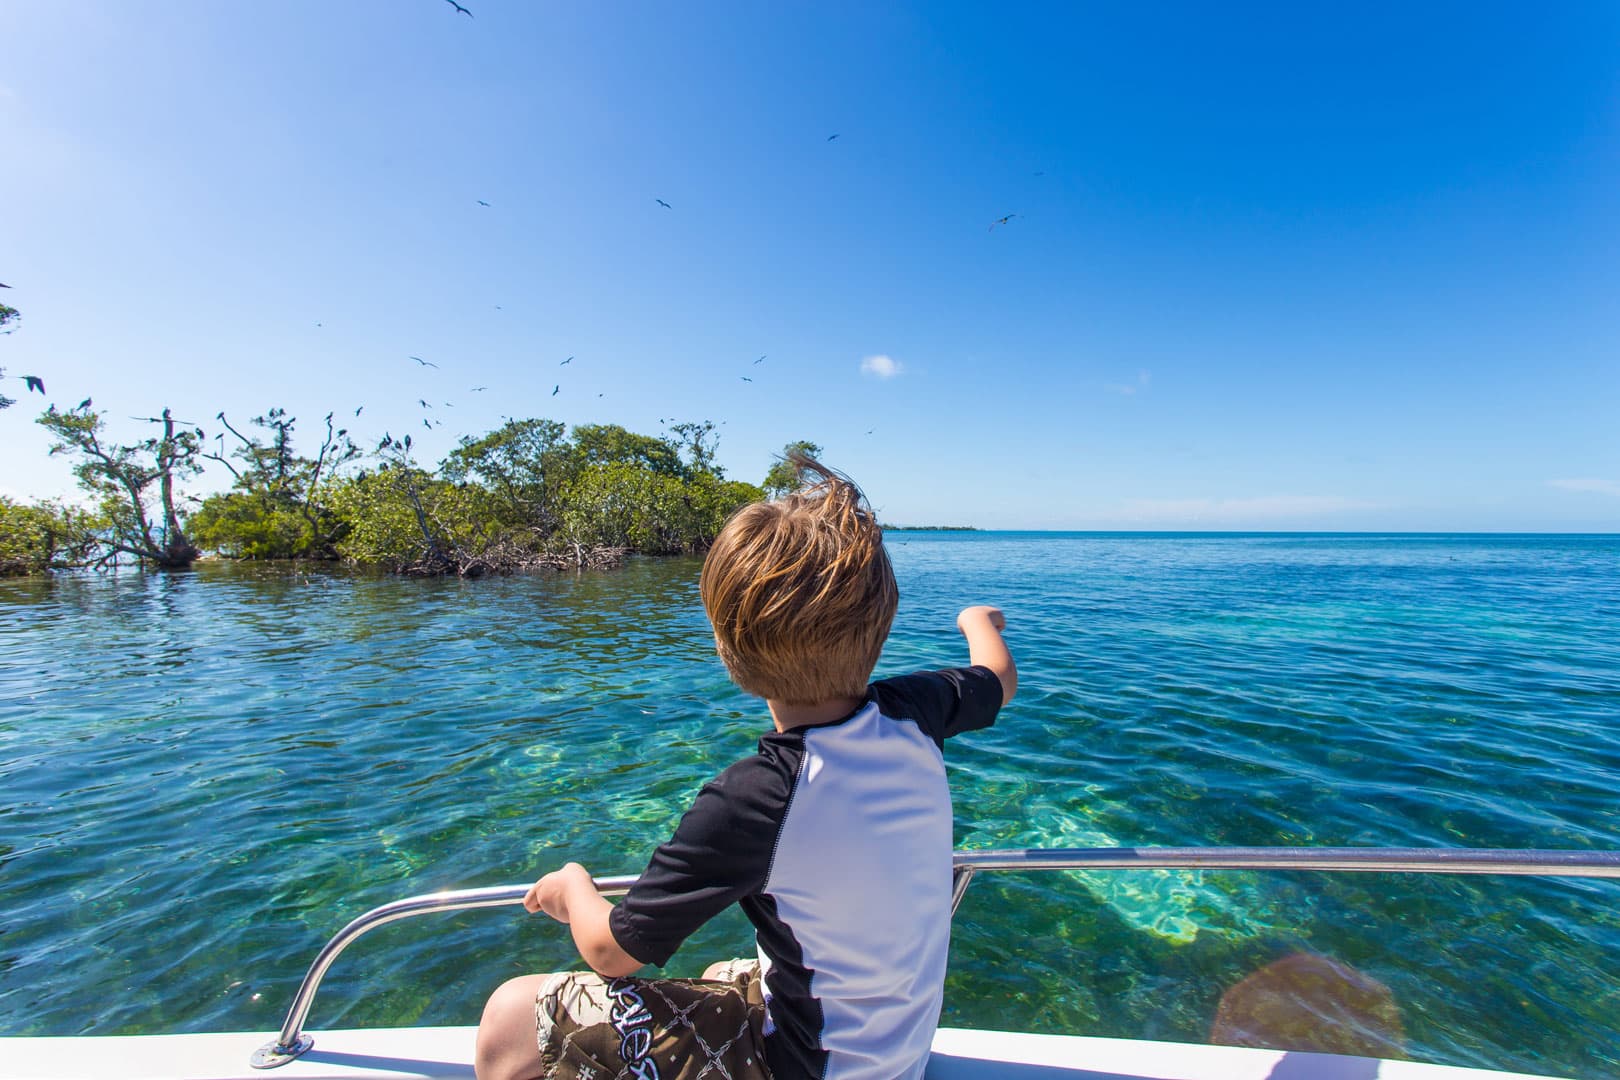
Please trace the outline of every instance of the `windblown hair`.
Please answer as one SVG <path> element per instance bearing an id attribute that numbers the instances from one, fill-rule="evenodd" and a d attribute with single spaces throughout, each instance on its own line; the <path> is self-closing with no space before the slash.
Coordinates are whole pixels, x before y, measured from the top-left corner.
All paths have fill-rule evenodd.
<path id="1" fill-rule="evenodd" d="M 708 553 L 701 576 L 701 596 L 715 633 L 718 652 L 735 684 L 748 693 L 794 705 L 809 705 L 835 698 L 862 696 L 889 632 L 898 602 L 898 590 L 876 517 L 855 482 L 801 453 L 788 456 L 798 475 L 799 489 L 780 500 L 750 504 L 731 515 Z"/>

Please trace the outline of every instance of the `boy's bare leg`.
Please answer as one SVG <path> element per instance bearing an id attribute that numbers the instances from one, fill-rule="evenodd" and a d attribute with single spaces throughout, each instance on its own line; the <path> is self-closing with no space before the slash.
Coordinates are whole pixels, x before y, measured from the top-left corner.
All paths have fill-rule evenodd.
<path id="1" fill-rule="evenodd" d="M 478 1080 L 533 1080 L 541 1075 L 542 1068 L 537 1041 L 536 997 L 549 975 L 531 975 L 511 979 L 501 985 L 488 999 L 476 1034 L 475 1071 Z"/>

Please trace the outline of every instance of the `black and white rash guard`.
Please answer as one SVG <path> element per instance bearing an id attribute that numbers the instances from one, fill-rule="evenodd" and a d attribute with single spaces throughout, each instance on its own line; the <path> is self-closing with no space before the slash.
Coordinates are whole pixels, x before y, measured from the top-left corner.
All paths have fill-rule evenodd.
<path id="1" fill-rule="evenodd" d="M 946 737 L 991 725 L 1003 699 L 998 677 L 985 666 L 912 674 L 872 683 L 863 706 L 842 720 L 763 735 L 756 754 L 729 767 L 701 790 L 669 841 L 657 848 L 646 870 L 609 917 L 617 944 L 637 960 L 662 966 L 692 932 L 736 901 L 754 925 L 768 1008 L 765 1039 L 768 1063 L 777 1080 L 890 1080 L 921 1077 L 940 1013 L 950 934 L 952 811 L 942 752 Z"/>

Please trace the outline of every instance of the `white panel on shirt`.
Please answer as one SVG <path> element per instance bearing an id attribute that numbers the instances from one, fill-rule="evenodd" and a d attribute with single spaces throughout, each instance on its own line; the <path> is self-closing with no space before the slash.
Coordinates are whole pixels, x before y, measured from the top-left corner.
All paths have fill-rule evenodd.
<path id="1" fill-rule="evenodd" d="M 765 892 L 775 898 L 779 916 L 802 947 L 804 966 L 814 972 L 809 992 L 820 1001 L 825 1023 L 820 1044 L 829 1054 L 826 1080 L 883 1080 L 921 1076 L 940 1013 L 950 934 L 952 811 L 942 752 L 914 722 L 884 717 L 874 701 L 849 721 L 804 732 L 805 758 L 780 833 Z"/>

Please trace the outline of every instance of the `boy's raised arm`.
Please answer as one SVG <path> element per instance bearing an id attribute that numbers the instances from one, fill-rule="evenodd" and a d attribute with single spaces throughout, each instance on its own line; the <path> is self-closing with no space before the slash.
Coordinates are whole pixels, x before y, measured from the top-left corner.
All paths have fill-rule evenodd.
<path id="1" fill-rule="evenodd" d="M 968 642 L 971 665 L 987 667 L 996 674 L 1003 690 L 1002 706 L 1011 702 L 1017 690 L 1017 672 L 1015 663 L 1000 633 L 1005 627 L 1005 617 L 1000 609 L 986 604 L 966 607 L 958 614 L 957 625 Z"/>

